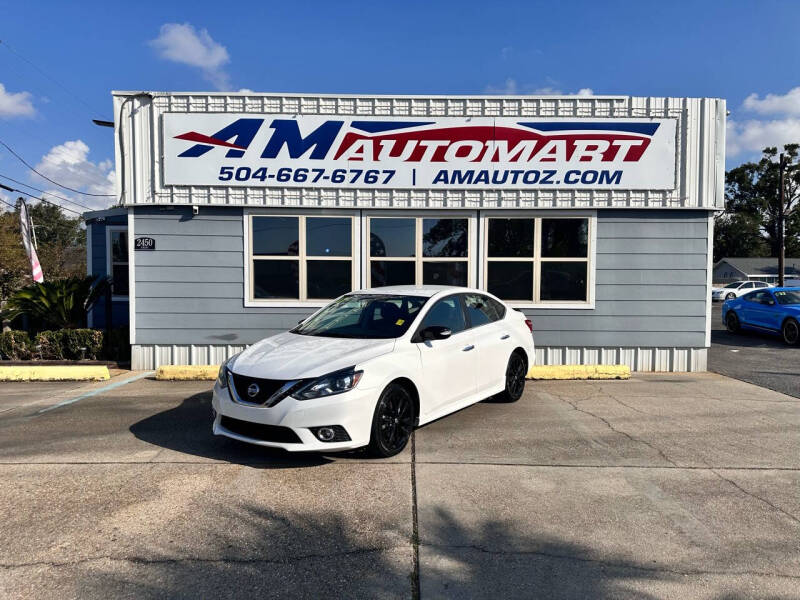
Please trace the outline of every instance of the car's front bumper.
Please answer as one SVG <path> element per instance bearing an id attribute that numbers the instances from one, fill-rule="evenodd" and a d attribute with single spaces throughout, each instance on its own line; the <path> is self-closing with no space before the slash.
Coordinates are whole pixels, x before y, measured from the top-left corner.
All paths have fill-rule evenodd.
<path id="1" fill-rule="evenodd" d="M 227 388 L 221 388 L 217 381 L 213 390 L 212 405 L 215 415 L 213 423 L 213 433 L 261 446 L 281 448 L 290 451 L 339 451 L 363 447 L 369 443 L 372 419 L 378 395 L 378 390 L 370 389 L 361 390 L 357 388 L 345 393 L 312 400 L 299 401 L 289 396 L 270 408 L 241 404 L 234 401 Z M 262 439 L 232 431 L 224 426 L 223 417 L 254 424 L 269 425 L 290 429 L 299 439 L 300 443 Z M 337 442 L 322 442 L 312 433 L 311 428 L 336 425 L 343 426 L 351 441 Z"/>

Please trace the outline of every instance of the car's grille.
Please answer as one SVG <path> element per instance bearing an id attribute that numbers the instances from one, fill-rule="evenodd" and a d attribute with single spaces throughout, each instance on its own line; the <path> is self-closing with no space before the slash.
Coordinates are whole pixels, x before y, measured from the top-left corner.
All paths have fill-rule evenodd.
<path id="1" fill-rule="evenodd" d="M 272 395 L 283 387 L 289 381 L 281 380 L 262 379 L 231 373 L 236 393 L 241 401 L 254 404 L 263 405 Z M 257 392 L 252 395 L 250 393 L 252 385 L 257 386 Z M 277 404 L 282 398 L 271 404 L 272 405 Z"/>
<path id="2" fill-rule="evenodd" d="M 220 426 L 235 434 L 254 439 L 267 442 L 284 443 L 302 443 L 302 441 L 293 430 L 287 427 L 255 423 L 240 420 L 225 416 L 221 416 Z"/>

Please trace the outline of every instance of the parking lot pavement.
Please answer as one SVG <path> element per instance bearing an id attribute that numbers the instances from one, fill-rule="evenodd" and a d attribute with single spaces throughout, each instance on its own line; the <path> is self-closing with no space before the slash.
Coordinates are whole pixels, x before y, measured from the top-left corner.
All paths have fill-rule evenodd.
<path id="1" fill-rule="evenodd" d="M 662 374 L 610 382 L 531 382 L 518 404 L 484 402 L 419 429 L 412 447 L 390 461 L 369 460 L 359 452 L 336 456 L 288 455 L 211 436 L 209 383 L 138 381 L 38 415 L 36 403 L 0 415 L 0 598 L 296 597 L 497 598 L 749 598 L 796 598 L 800 573 L 800 435 L 800 402 L 790 397 L 714 374 L 682 375 Z M 16 396 L 62 393 L 57 387 L 30 384 L 13 388 Z M 0 398 L 13 389 L 0 383 Z"/>
<path id="2" fill-rule="evenodd" d="M 712 345 L 709 351 L 709 370 L 800 398 L 800 346 L 790 347 L 783 343 L 780 337 L 752 331 L 743 331 L 736 334 L 728 332 L 721 320 L 721 303 L 715 303 L 712 309 Z"/>

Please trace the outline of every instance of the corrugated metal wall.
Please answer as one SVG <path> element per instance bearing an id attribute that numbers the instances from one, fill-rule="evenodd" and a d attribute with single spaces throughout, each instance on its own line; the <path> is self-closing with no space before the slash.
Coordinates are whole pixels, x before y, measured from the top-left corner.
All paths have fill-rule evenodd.
<path id="1" fill-rule="evenodd" d="M 708 213 L 692 211 L 636 211 L 610 210 L 597 212 L 596 308 L 588 310 L 525 309 L 534 322 L 539 364 L 624 363 L 638 370 L 704 370 L 707 292 Z M 134 368 L 153 368 L 161 364 L 215 364 L 261 338 L 288 329 L 311 311 L 303 308 L 244 308 L 243 303 L 243 221 L 241 208 L 206 208 L 193 217 L 189 206 L 166 210 L 156 207 L 136 207 L 134 227 L 136 235 L 156 238 L 157 251 L 135 253 L 136 335 L 133 357 Z"/>
<path id="2" fill-rule="evenodd" d="M 638 208 L 696 208 L 719 209 L 724 208 L 725 101 L 720 99 L 620 97 L 402 97 L 308 96 L 197 94 L 138 94 L 115 93 L 116 122 L 123 127 L 117 134 L 118 191 L 126 204 L 195 204 L 369 208 L 570 208 L 603 207 Z M 161 186 L 161 147 L 159 117 L 166 111 L 179 112 L 280 113 L 317 115 L 436 116 L 606 117 L 672 117 L 678 119 L 677 188 L 669 191 L 649 190 L 403 190 L 278 188 L 260 187 L 254 188 Z"/>

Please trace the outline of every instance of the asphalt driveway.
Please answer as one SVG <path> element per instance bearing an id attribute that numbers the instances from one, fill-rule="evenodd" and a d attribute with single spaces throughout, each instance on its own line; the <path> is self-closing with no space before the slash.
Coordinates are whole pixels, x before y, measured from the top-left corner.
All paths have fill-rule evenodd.
<path id="1" fill-rule="evenodd" d="M 167 383 L 144 379 L 102 392 L 106 384 L 0 384 L 0 598 L 295 598 L 797 598 L 800 587 L 800 403 L 791 397 L 713 374 L 638 376 L 627 382 L 531 382 L 518 404 L 481 403 L 416 431 L 413 446 L 396 458 L 379 462 L 355 453 L 339 456 L 306 456 L 272 452 L 209 435 L 210 397 L 208 383 Z"/>
<path id="2" fill-rule="evenodd" d="M 800 398 L 800 346 L 791 347 L 784 344 L 780 337 L 753 331 L 742 331 L 736 334 L 728 332 L 721 320 L 721 302 L 712 307 L 712 345 L 709 351 L 708 370 Z"/>

